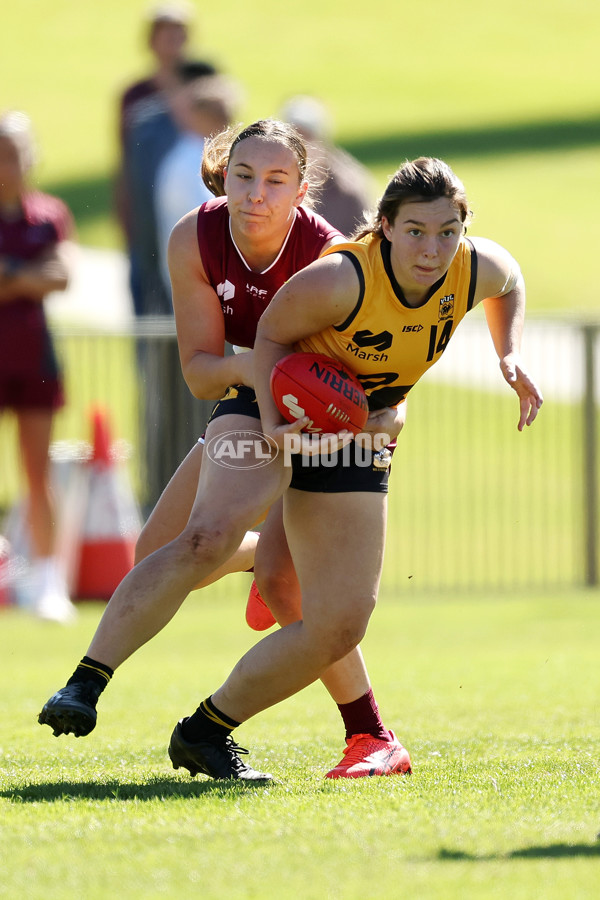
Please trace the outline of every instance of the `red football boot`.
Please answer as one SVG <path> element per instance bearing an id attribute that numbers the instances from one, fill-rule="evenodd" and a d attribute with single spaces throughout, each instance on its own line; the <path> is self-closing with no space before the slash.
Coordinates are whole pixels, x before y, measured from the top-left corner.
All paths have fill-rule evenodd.
<path id="1" fill-rule="evenodd" d="M 326 774 L 326 778 L 353 778 L 369 776 L 381 776 L 395 774 L 411 774 L 411 763 L 408 751 L 403 747 L 391 731 L 392 741 L 386 741 L 376 738 L 369 734 L 355 734 L 348 740 L 343 758 L 338 765 Z"/>
<path id="2" fill-rule="evenodd" d="M 260 594 L 255 581 L 253 580 L 249 593 L 246 610 L 246 621 L 250 628 L 256 631 L 262 631 L 266 630 L 274 625 L 276 621 Z"/>

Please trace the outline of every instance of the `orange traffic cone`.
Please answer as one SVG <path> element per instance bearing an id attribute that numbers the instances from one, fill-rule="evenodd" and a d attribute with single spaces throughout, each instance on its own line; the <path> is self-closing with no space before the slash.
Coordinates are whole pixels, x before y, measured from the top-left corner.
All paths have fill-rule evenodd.
<path id="1" fill-rule="evenodd" d="M 86 464 L 88 469 L 87 490 L 87 504 L 82 523 L 78 558 L 75 562 L 72 595 L 73 599 L 108 600 L 120 582 L 133 566 L 135 545 L 141 529 L 141 515 L 129 481 L 124 470 L 115 462 L 106 414 L 98 409 L 93 412 L 93 455 Z"/>

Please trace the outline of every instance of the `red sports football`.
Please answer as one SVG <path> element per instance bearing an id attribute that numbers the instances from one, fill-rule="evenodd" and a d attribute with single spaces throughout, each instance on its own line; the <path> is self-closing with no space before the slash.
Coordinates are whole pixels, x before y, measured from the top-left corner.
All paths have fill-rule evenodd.
<path id="1" fill-rule="evenodd" d="M 280 412 L 290 423 L 306 415 L 311 420 L 302 431 L 313 433 L 336 433 L 342 430 L 347 430 L 357 434 L 364 428 L 369 412 L 367 398 L 359 380 L 338 361 L 325 355 L 311 352 L 297 352 L 282 358 L 275 364 L 271 376 L 271 391 Z"/>

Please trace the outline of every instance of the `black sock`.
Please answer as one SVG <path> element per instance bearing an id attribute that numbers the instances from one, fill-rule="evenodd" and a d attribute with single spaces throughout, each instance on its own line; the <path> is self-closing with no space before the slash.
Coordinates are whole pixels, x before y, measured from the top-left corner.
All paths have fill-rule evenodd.
<path id="1" fill-rule="evenodd" d="M 102 691 L 107 685 L 115 672 L 111 668 L 104 664 L 94 660 L 89 657 L 84 656 L 77 667 L 67 684 L 70 684 L 79 682 L 92 681 L 100 687 Z"/>
<path id="2" fill-rule="evenodd" d="M 224 714 L 214 705 L 210 697 L 201 703 L 195 712 L 183 723 L 181 728 L 183 736 L 188 743 L 196 743 L 210 736 L 217 734 L 225 736 L 229 735 L 233 729 L 241 723 L 234 720 Z"/>

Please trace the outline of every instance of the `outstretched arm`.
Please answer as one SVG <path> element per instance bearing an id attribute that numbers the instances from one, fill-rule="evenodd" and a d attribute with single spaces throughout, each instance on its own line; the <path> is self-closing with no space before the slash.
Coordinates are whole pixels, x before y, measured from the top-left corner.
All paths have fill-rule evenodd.
<path id="1" fill-rule="evenodd" d="M 476 244 L 480 262 L 480 272 L 477 289 L 478 299 L 482 299 L 489 331 L 500 361 L 500 369 L 507 383 L 518 395 L 520 407 L 518 428 L 521 432 L 525 425 L 531 425 L 537 416 L 543 402 L 542 394 L 524 365 L 520 354 L 525 312 L 525 287 L 523 277 L 515 260 L 499 245 L 479 239 Z"/>

